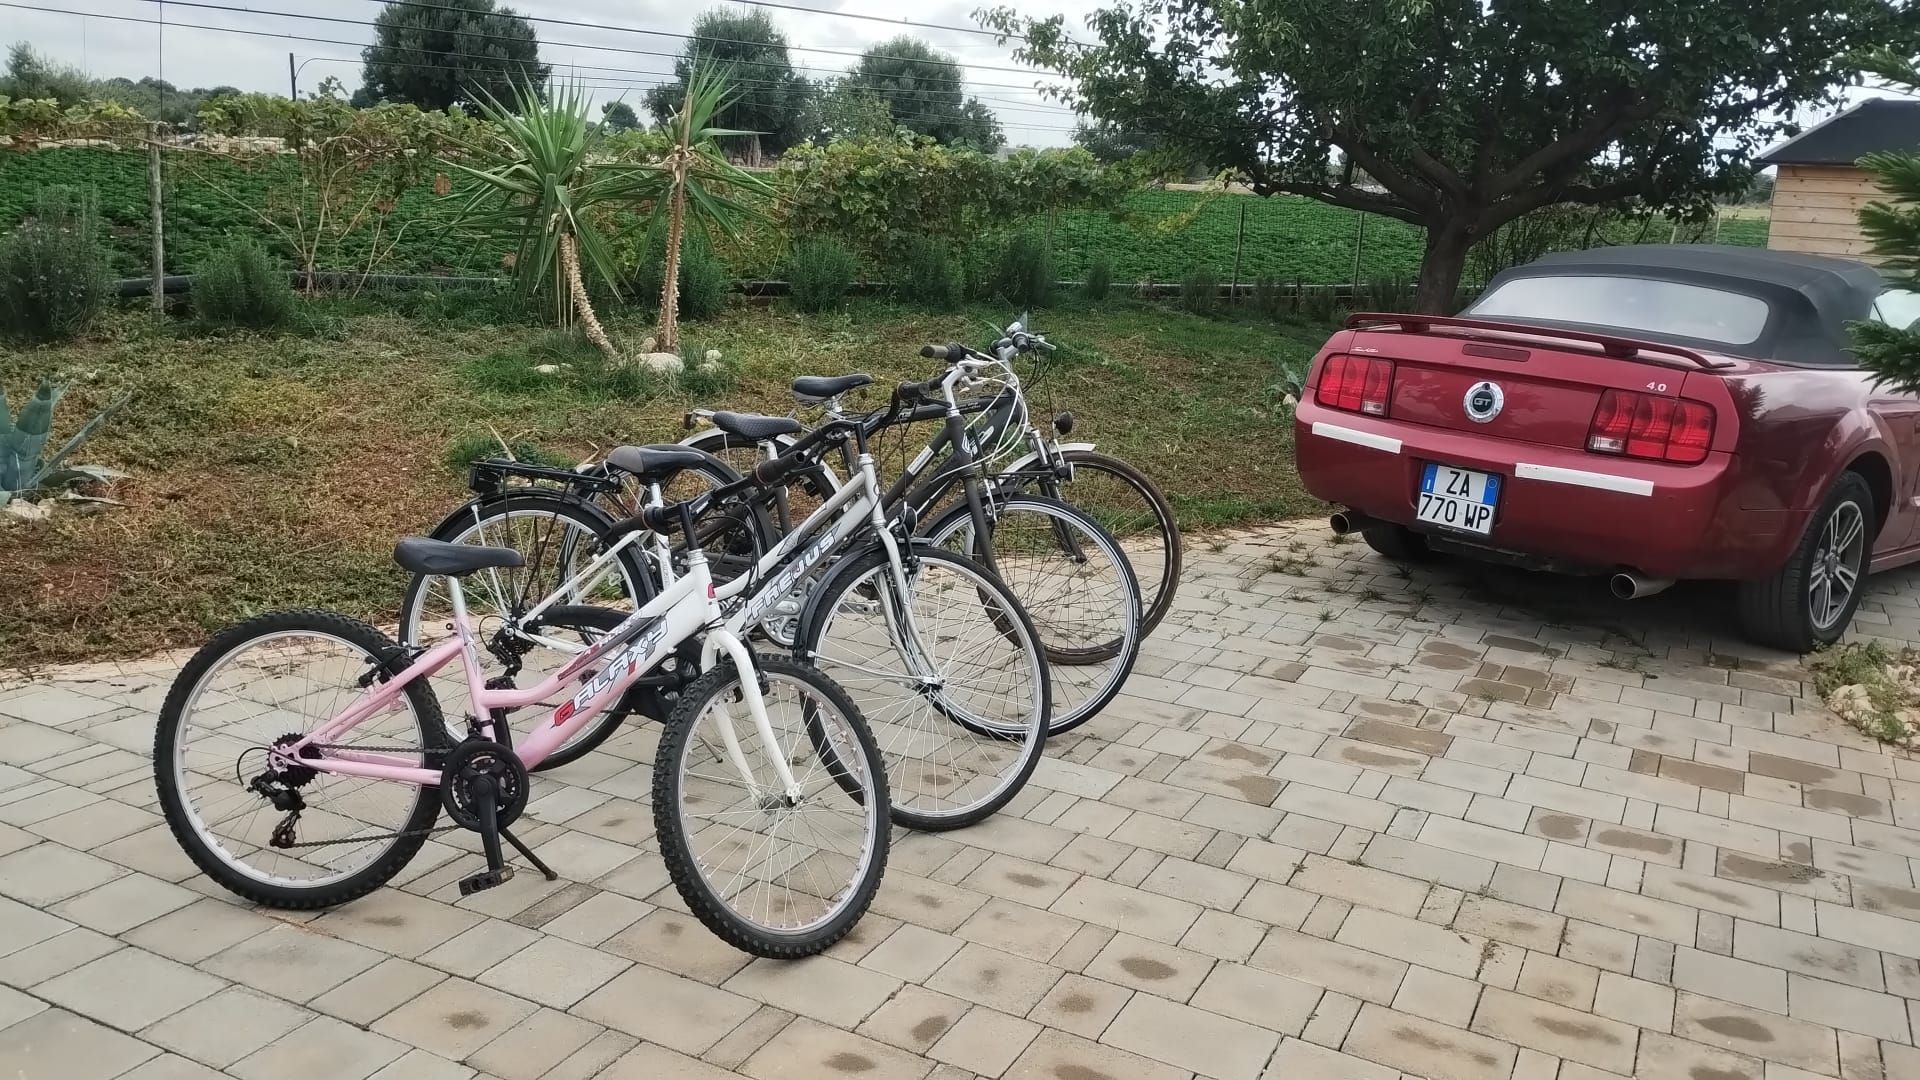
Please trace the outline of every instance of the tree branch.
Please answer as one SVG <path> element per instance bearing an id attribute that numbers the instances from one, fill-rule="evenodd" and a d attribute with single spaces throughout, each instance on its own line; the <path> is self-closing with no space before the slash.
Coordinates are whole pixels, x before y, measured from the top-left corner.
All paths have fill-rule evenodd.
<path id="1" fill-rule="evenodd" d="M 1440 209 L 1439 199 L 1435 198 L 1430 188 L 1423 187 L 1409 178 L 1396 167 L 1364 145 L 1357 132 L 1343 127 L 1335 130 L 1332 142 L 1342 150 L 1362 169 L 1403 202 L 1409 208 L 1424 217 L 1436 215 Z"/>
<path id="2" fill-rule="evenodd" d="M 1420 212 L 1389 196 L 1376 193 L 1351 185 L 1330 185 L 1307 182 L 1270 180 L 1256 177 L 1250 186 L 1260 195 L 1281 194 L 1300 195 L 1341 207 L 1379 214 L 1416 225 L 1425 225 L 1425 218 Z"/>
<path id="3" fill-rule="evenodd" d="M 1491 182 L 1488 193 L 1495 199 L 1517 190 L 1531 178 L 1553 168 L 1585 160 L 1635 125 L 1649 119 L 1660 110 L 1662 103 L 1654 97 L 1647 97 L 1631 105 L 1597 113 L 1578 130 L 1530 154 Z"/>

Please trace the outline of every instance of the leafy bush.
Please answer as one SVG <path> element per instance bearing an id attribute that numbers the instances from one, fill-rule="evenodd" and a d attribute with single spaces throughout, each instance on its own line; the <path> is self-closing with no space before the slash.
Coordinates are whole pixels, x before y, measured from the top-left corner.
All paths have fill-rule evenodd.
<path id="1" fill-rule="evenodd" d="M 1262 274 L 1256 278 L 1252 288 L 1252 306 L 1257 313 L 1268 318 L 1280 318 L 1287 313 L 1288 297 L 1283 283 L 1276 275 Z"/>
<path id="2" fill-rule="evenodd" d="M 195 269 L 191 297 L 195 313 L 205 323 L 259 329 L 273 329 L 287 324 L 293 312 L 295 298 L 286 272 L 258 241 L 240 236 L 207 256 Z"/>
<path id="3" fill-rule="evenodd" d="M 679 273 L 679 310 L 681 318 L 697 320 L 713 317 L 724 311 L 731 283 L 729 271 L 717 257 L 705 237 L 694 231 L 689 231 L 683 240 Z M 648 237 L 636 271 L 629 284 L 634 302 L 649 311 L 658 307 L 662 290 L 666 243 L 664 229 L 655 229 Z"/>
<path id="4" fill-rule="evenodd" d="M 31 217 L 0 242 L 0 335 L 28 340 L 51 341 L 69 338 L 85 331 L 106 303 L 111 284 L 101 240 L 96 198 L 90 190 L 56 186 L 39 192 Z"/>
<path id="5" fill-rule="evenodd" d="M 818 313 L 840 307 L 854 283 L 857 273 L 857 262 L 847 250 L 831 240 L 812 238 L 800 242 L 795 248 L 787 263 L 786 274 L 794 304 L 801 312 Z"/>
<path id="6" fill-rule="evenodd" d="M 1179 306 L 1187 312 L 1198 315 L 1209 315 L 1215 312 L 1219 305 L 1220 278 L 1210 268 L 1196 267 L 1189 270 L 1180 284 Z"/>
<path id="7" fill-rule="evenodd" d="M 1104 257 L 1096 257 L 1088 266 L 1083 276 L 1081 291 L 1084 299 L 1091 303 L 1098 304 L 1106 299 L 1111 288 L 1113 270 L 1111 261 Z"/>
<path id="8" fill-rule="evenodd" d="M 995 284 L 996 290 L 1002 299 L 1022 307 L 1044 307 L 1050 299 L 1054 283 L 1054 268 L 1051 252 L 1044 239 L 1031 233 L 1022 233 L 1011 237 L 1003 251 Z"/>
<path id="9" fill-rule="evenodd" d="M 919 239 L 911 245 L 896 272 L 895 291 L 898 298 L 929 310 L 948 311 L 958 306 L 962 296 L 963 283 L 961 273 L 947 245 L 937 240 Z"/>
<path id="10" fill-rule="evenodd" d="M 1002 160 L 971 150 L 890 137 L 836 140 L 823 146 L 803 145 L 783 154 L 779 172 L 786 182 L 791 226 L 800 235 L 833 237 L 880 266 L 902 259 L 915 239 L 930 238 L 957 245 L 973 242 L 985 229 L 1059 207 L 1113 205 L 1124 192 L 1128 179 L 1118 170 L 1106 169 L 1084 150 L 1018 150 Z"/>

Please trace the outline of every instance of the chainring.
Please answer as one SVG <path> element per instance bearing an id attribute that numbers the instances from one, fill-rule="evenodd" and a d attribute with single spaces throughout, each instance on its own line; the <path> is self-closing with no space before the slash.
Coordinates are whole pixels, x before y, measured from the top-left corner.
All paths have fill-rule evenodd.
<path id="1" fill-rule="evenodd" d="M 469 739 L 449 750 L 442 771 L 440 786 L 442 804 L 450 819 L 464 828 L 477 829 L 481 825 L 473 788 L 476 780 L 483 776 L 491 777 L 495 786 L 495 826 L 503 829 L 511 825 L 525 809 L 530 793 L 530 778 L 527 768 L 509 748 L 491 740 Z"/>

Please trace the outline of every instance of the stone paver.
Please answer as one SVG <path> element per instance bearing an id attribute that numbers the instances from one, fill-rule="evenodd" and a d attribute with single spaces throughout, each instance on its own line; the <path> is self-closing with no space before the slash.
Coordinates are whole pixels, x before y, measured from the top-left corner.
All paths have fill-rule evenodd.
<path id="1" fill-rule="evenodd" d="M 651 844 L 648 788 L 654 733 L 637 725 L 582 762 L 538 777 L 523 833 L 561 873 L 461 900 L 453 881 L 478 862 L 470 836 L 438 835 L 395 885 L 329 913 L 250 909 L 200 877 L 159 822 L 144 755 L 154 712 L 182 656 L 0 677 L 0 1070 L 10 1078 L 498 1077 L 502 1080 L 860 1076 L 893 1078 L 1455 1080 L 1920 1078 L 1920 760 L 1874 745 L 1819 707 L 1800 661 L 1747 647 L 1687 588 L 1625 606 L 1574 583 L 1443 564 L 1404 572 L 1311 523 L 1193 537 L 1175 611 L 1145 646 L 1127 690 L 1097 719 L 1053 741 L 1031 787 L 1000 815 L 970 830 L 897 837 L 887 878 L 866 923 L 826 956 L 790 965 L 750 959 L 719 942 L 686 912 Z M 1861 608 L 1856 631 L 1903 645 L 1920 638 L 1920 575 L 1882 577 Z"/>

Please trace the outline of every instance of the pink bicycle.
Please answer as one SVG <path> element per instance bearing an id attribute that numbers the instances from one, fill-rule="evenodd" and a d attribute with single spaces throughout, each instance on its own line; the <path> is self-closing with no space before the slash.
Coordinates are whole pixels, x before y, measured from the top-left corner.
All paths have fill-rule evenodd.
<path id="1" fill-rule="evenodd" d="M 514 874 L 501 855 L 503 839 L 551 881 L 556 876 L 510 831 L 532 794 L 529 769 L 607 710 L 689 639 L 700 640 L 702 675 L 684 689 L 651 754 L 654 835 L 675 887 L 691 911 L 728 943 L 758 955 L 785 959 L 818 953 L 845 935 L 869 906 L 885 868 L 889 823 L 885 767 L 866 722 L 843 689 L 809 664 L 755 656 L 725 624 L 700 547 L 690 544 L 687 572 L 635 613 L 582 609 L 569 621 L 560 602 L 606 571 L 604 554 L 550 594 L 529 616 L 601 628 L 590 640 L 497 635 L 483 645 L 506 662 L 506 673 L 484 681 L 460 580 L 475 571 L 520 566 L 524 557 L 511 549 L 404 539 L 394 557 L 409 572 L 447 577 L 453 636 L 414 656 L 372 626 L 335 613 L 301 610 L 266 614 L 225 630 L 195 654 L 175 682 L 160 715 L 154 757 L 159 800 L 174 835 L 199 868 L 232 892 L 266 906 L 309 909 L 352 901 L 394 878 L 436 833 L 462 828 L 478 832 L 487 867 L 459 881 L 461 895 L 503 884 Z M 466 738 L 453 743 L 428 678 L 455 663 L 463 669 L 470 703 Z M 534 643 L 575 654 L 536 687 L 515 688 L 516 656 Z M 651 508 L 619 529 L 694 532 L 694 515 L 687 504 Z M 510 744 L 509 712 L 560 701 L 518 747 Z M 436 843 L 439 864 L 461 853 Z M 742 711 L 752 731 L 744 739 L 734 724 Z M 632 739 L 644 753 L 652 728 Z M 435 828 L 442 809 L 454 825 Z"/>

